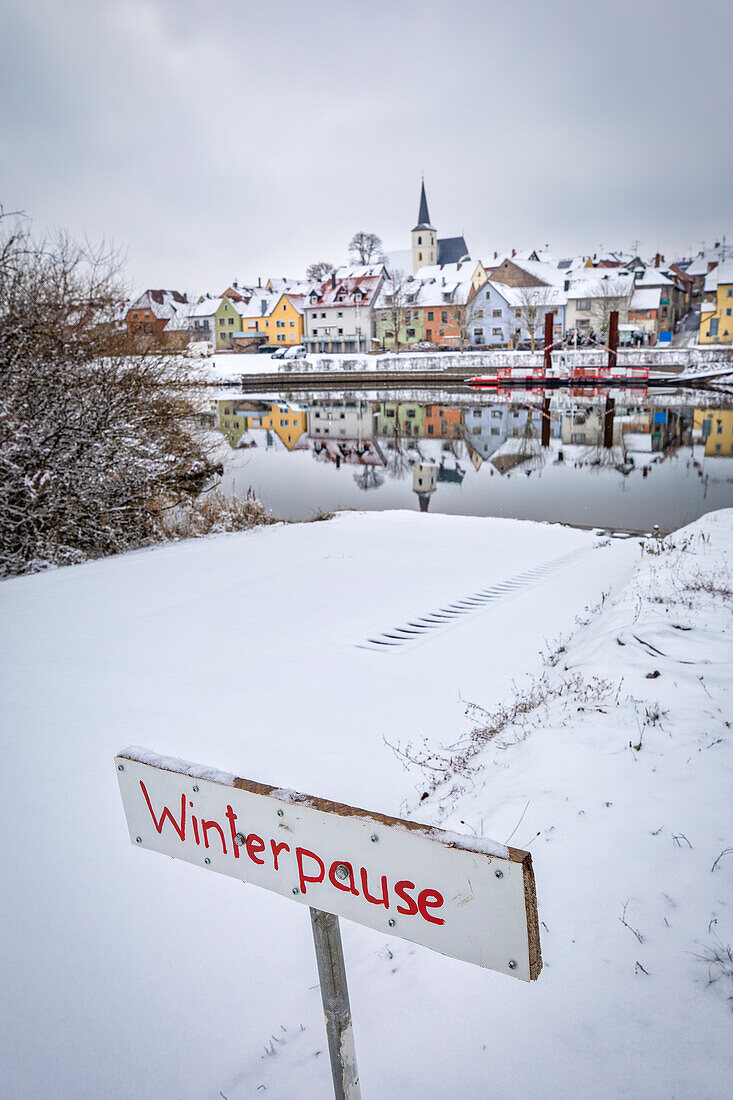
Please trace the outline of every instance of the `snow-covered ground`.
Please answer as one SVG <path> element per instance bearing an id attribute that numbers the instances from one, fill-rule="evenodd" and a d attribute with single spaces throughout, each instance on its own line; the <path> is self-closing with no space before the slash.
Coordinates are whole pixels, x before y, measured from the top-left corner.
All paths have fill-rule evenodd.
<path id="1" fill-rule="evenodd" d="M 575 529 L 526 522 L 404 513 L 343 514 L 330 522 L 279 526 L 185 543 L 6 582 L 0 588 L 4 746 L 2 935 L 3 949 L 2 1095 L 19 1098 L 318 1098 L 330 1095 L 330 1074 L 308 915 L 302 905 L 129 845 L 112 756 L 131 743 L 285 787 L 529 848 L 535 863 L 545 969 L 528 985 L 342 921 L 362 1090 L 366 1097 L 727 1097 L 731 1091 L 731 964 L 712 960 L 733 938 L 733 822 L 730 815 L 733 654 L 732 582 L 733 510 L 711 514 L 661 544 L 601 538 Z M 440 628 L 390 648 L 368 642 L 416 617 L 507 580 L 506 594 Z M 447 746 L 462 739 L 464 764 L 457 772 Z M 387 742 L 431 765 L 405 764 Z"/>

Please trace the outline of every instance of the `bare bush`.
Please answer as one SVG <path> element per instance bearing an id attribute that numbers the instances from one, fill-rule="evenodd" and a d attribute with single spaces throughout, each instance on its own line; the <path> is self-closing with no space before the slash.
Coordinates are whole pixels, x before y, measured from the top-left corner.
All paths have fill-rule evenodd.
<path id="1" fill-rule="evenodd" d="M 210 534 L 248 530 L 254 527 L 279 522 L 267 510 L 250 488 L 245 497 L 227 497 L 218 488 L 198 498 L 178 504 L 172 508 L 163 503 L 158 512 L 158 530 L 162 537 L 169 539 L 199 538 Z"/>
<path id="2" fill-rule="evenodd" d="M 492 711 L 478 704 L 468 702 L 465 713 L 475 724 L 469 734 L 444 748 L 434 749 L 426 745 L 417 748 L 410 742 L 404 747 L 386 742 L 406 766 L 418 766 L 425 774 L 429 793 L 434 793 L 441 784 L 454 777 L 469 778 L 478 768 L 477 755 L 490 743 L 504 749 L 525 739 L 536 724 L 539 711 L 558 700 L 564 705 L 574 704 L 580 711 L 610 699 L 614 690 L 610 682 L 597 677 L 587 681 L 578 673 L 552 684 L 546 674 L 530 682 L 527 687 L 517 690 L 513 698 Z"/>

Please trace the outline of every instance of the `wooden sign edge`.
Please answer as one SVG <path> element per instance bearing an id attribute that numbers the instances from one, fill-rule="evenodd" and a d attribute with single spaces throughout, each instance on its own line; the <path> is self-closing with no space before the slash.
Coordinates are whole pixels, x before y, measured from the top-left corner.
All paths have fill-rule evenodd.
<path id="1" fill-rule="evenodd" d="M 456 838 L 459 834 L 450 834 L 438 827 L 346 805 L 320 797 L 287 790 L 288 798 L 277 797 L 287 792 L 285 788 L 249 780 L 190 762 L 183 759 L 165 756 L 145 750 L 138 754 L 135 749 L 129 747 L 116 754 L 115 759 L 128 760 L 192 778 L 199 778 L 225 787 L 229 786 L 252 794 L 271 797 L 285 805 L 301 805 L 344 818 L 357 817 L 390 827 L 395 827 L 417 832 L 425 839 L 432 840 L 445 846 L 469 852 L 474 855 L 484 855 L 491 859 L 506 859 L 506 857 L 478 851 L 474 847 L 461 845 Z M 530 852 L 507 846 L 509 854 L 508 861 L 522 865 L 528 943 L 529 981 L 537 980 L 542 969 L 542 962 L 535 878 Z M 225 774 L 230 783 L 222 781 Z"/>

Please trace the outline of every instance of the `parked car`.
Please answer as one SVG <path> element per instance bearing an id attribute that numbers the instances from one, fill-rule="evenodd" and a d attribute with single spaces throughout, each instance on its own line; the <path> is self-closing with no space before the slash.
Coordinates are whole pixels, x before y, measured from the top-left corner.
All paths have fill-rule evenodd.
<path id="1" fill-rule="evenodd" d="M 304 358 L 306 353 L 305 345 L 294 345 L 287 349 L 282 357 L 287 360 Z"/>
<path id="2" fill-rule="evenodd" d="M 286 347 L 279 347 L 272 353 L 271 358 L 274 359 L 281 359 L 285 358 L 288 350 Z"/>
<path id="3" fill-rule="evenodd" d="M 191 358 L 208 357 L 214 354 L 214 347 L 212 343 L 208 341 L 191 341 L 186 348 L 186 355 Z"/>

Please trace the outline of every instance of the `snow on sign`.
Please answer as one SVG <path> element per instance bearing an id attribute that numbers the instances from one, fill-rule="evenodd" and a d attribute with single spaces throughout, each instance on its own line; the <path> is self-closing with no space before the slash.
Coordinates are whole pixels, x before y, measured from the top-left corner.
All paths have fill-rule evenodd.
<path id="1" fill-rule="evenodd" d="M 533 869 L 529 853 L 479 838 L 458 835 L 262 784 L 132 747 L 116 757 L 120 787 L 132 843 L 268 889 L 302 904 L 429 947 L 446 955 L 525 980 L 536 980 L 542 967 Z"/>

